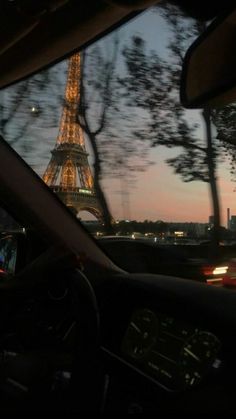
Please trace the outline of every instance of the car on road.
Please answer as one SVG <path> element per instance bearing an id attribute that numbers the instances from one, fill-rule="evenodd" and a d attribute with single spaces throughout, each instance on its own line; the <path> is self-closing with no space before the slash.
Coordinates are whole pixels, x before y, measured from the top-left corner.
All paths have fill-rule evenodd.
<path id="1" fill-rule="evenodd" d="M 206 280 L 206 276 L 203 271 L 203 266 L 207 266 L 207 260 L 198 258 L 195 255 L 195 259 L 190 257 L 187 252 L 179 249 L 178 246 L 172 245 L 159 245 L 152 241 L 139 238 L 134 240 L 134 239 L 126 237 L 105 237 L 99 237 L 99 242 L 101 247 L 116 264 L 129 272 L 136 273 L 146 272 L 150 273 L 167 275 L 175 277 L 175 276 L 205 282 Z"/>

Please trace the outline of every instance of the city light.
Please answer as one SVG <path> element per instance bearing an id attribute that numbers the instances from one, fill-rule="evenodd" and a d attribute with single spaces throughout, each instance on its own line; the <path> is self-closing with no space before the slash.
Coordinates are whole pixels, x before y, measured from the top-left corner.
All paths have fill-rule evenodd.
<path id="1" fill-rule="evenodd" d="M 79 189 L 79 192 L 82 193 L 91 195 L 92 193 L 92 191 L 91 190 L 83 189 Z"/>
<path id="2" fill-rule="evenodd" d="M 39 115 L 40 111 L 40 108 L 37 106 L 32 106 L 30 109 L 31 113 L 35 116 Z"/>
<path id="3" fill-rule="evenodd" d="M 174 232 L 175 236 L 180 237 L 184 237 L 185 233 L 182 231 L 176 231 Z"/>
<path id="4" fill-rule="evenodd" d="M 213 271 L 212 273 L 214 274 L 212 275 L 219 275 L 226 274 L 228 270 L 228 266 L 224 266 L 220 267 L 216 267 Z"/>

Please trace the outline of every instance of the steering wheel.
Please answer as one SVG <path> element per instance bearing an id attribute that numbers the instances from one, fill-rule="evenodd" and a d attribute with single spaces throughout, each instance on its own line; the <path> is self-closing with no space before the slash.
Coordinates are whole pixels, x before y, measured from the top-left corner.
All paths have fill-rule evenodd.
<path id="1" fill-rule="evenodd" d="M 99 312 L 95 294 L 90 282 L 81 270 L 64 264 L 64 258 L 60 259 L 55 270 L 55 263 L 44 263 L 40 265 L 41 269 L 37 269 L 38 263 L 17 278 L 13 278 L 0 286 L 0 302 L 3 295 L 4 304 L 13 309 L 8 314 L 7 322 L 0 330 L 0 410 L 7 413 L 16 407 L 18 412 L 60 412 L 70 413 L 87 412 L 99 409 L 100 369 L 98 359 L 99 335 Z M 60 327 L 67 318 L 71 318 L 71 323 L 61 339 L 63 348 L 65 338 L 70 334 L 71 342 L 68 346 L 70 352 L 69 356 L 72 360 L 71 371 L 63 371 L 61 359 L 57 368 L 57 358 L 61 356 L 58 338 Z M 66 285 L 65 292 L 59 296 L 52 292 L 54 284 L 60 280 Z M 46 321 L 46 332 L 42 334 L 38 324 L 40 312 L 44 314 L 42 323 Z M 15 343 L 11 343 L 9 348 L 9 334 L 15 337 Z M 63 298 L 68 302 L 63 306 Z M 54 306 L 56 315 L 54 320 Z M 31 340 L 36 339 L 36 344 Z M 90 400 L 94 395 L 95 400 Z M 34 277 L 33 272 L 38 274 Z M 56 337 L 54 342 L 54 331 Z M 6 335 L 8 340 L 6 345 Z"/>

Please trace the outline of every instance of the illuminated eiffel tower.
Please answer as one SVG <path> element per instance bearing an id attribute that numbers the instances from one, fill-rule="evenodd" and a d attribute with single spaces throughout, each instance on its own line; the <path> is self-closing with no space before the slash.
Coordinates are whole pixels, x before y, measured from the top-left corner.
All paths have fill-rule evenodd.
<path id="1" fill-rule="evenodd" d="M 88 154 L 86 151 L 83 133 L 77 119 L 77 113 L 80 96 L 81 58 L 79 52 L 69 59 L 68 74 L 64 102 L 59 131 L 57 138 L 55 147 L 51 152 L 51 158 L 43 177 L 45 182 L 59 197 L 65 204 L 78 214 L 81 211 L 88 211 L 101 221 L 103 219 L 101 207 L 95 192 L 93 178 L 90 166 L 88 160 Z"/>

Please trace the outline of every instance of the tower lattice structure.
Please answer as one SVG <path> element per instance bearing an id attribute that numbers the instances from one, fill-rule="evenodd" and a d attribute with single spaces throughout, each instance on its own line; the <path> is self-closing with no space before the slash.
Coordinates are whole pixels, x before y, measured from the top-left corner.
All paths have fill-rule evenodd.
<path id="1" fill-rule="evenodd" d="M 78 52 L 69 59 L 67 80 L 65 92 L 64 102 L 60 124 L 59 131 L 54 149 L 51 152 L 51 158 L 42 179 L 56 193 L 65 204 L 77 213 L 84 210 L 89 212 L 95 216 L 99 220 L 103 219 L 101 206 L 95 192 L 93 178 L 90 166 L 88 160 L 88 154 L 85 147 L 85 142 L 82 130 L 77 119 L 77 113 L 80 96 L 81 64 L 81 58 Z"/>

